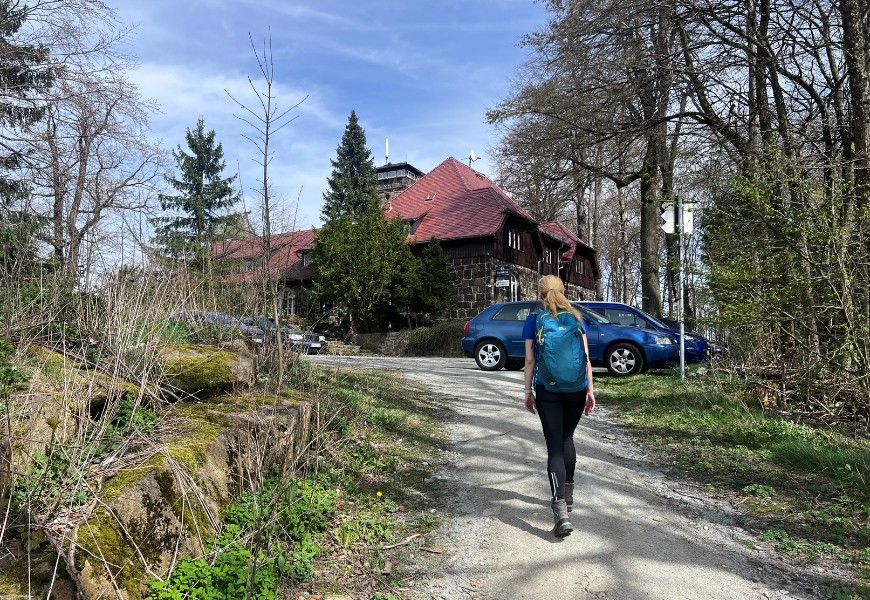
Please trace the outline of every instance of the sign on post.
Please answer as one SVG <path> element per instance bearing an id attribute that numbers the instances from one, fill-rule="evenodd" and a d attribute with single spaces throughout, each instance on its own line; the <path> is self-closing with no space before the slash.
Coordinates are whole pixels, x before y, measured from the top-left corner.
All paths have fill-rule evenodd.
<path id="1" fill-rule="evenodd" d="M 497 279 L 495 283 L 496 287 L 509 287 L 510 283 L 510 279 Z"/>
<path id="2" fill-rule="evenodd" d="M 676 213 L 676 205 L 672 203 L 662 203 L 662 212 L 661 216 L 662 222 L 661 227 L 665 233 L 670 234 L 676 233 L 677 218 Z"/>
<path id="3" fill-rule="evenodd" d="M 683 202 L 678 204 L 670 203 L 663 203 L 661 217 L 662 222 L 661 227 L 664 232 L 670 234 L 675 234 L 679 226 L 680 220 L 678 213 L 680 206 L 682 206 L 682 234 L 693 234 L 693 227 L 694 203 Z"/>

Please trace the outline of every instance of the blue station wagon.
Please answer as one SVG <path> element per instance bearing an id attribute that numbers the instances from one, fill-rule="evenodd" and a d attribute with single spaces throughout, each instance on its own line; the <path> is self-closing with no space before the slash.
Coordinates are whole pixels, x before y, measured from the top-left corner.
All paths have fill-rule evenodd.
<path id="1" fill-rule="evenodd" d="M 658 368 L 673 364 L 677 359 L 677 348 L 675 339 L 670 335 L 638 328 L 618 325 L 576 303 L 572 303 L 582 314 L 586 325 L 590 359 L 592 366 L 604 366 L 614 376 L 627 376 L 645 372 L 649 368 Z M 540 301 L 519 301 L 493 304 L 465 325 L 465 334 L 460 343 L 466 356 L 474 358 L 479 368 L 486 371 L 505 369 L 523 369 L 525 354 L 525 341 L 522 337 L 523 324 L 531 312 L 542 308 Z"/>

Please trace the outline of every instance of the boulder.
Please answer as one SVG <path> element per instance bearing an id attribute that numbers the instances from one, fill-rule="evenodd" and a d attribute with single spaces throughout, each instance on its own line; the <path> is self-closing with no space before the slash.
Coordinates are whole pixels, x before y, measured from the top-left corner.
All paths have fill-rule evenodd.
<path id="1" fill-rule="evenodd" d="M 26 392 L 15 392 L 8 398 L 8 411 L 0 412 L 0 499 L 4 496 L 3 490 L 10 484 L 13 473 L 25 473 L 33 461 L 35 454 L 47 455 L 50 444 L 61 444 L 73 437 L 76 433 L 79 416 L 75 402 L 71 402 L 60 393 L 31 390 Z M 7 423 L 6 418 L 11 418 L 11 422 Z"/>
<path id="2" fill-rule="evenodd" d="M 22 550 L 19 556 L 4 553 L 0 561 L 0 599 L 17 600 L 25 598 L 51 598 L 51 600 L 77 600 L 76 586 L 65 572 L 63 563 L 58 563 L 56 554 L 49 548 L 31 548 L 30 556 Z"/>
<path id="3" fill-rule="evenodd" d="M 247 389 L 253 384 L 254 374 L 254 360 L 251 355 L 213 347 L 177 344 L 163 346 L 158 352 L 158 360 L 164 377 L 172 388 L 179 391 L 183 397 L 193 397 L 199 399 L 205 399 L 232 390 L 242 388 Z"/>
<path id="4" fill-rule="evenodd" d="M 208 403 L 178 403 L 172 408 L 179 434 L 166 444 L 165 452 L 154 455 L 124 469 L 105 481 L 93 511 L 72 527 L 61 543 L 71 575 L 85 599 L 113 597 L 134 600 L 144 598 L 147 578 L 164 575 L 178 559 L 203 555 L 207 538 L 215 534 L 223 510 L 234 495 L 260 483 L 264 472 L 275 466 L 288 472 L 304 449 L 309 437 L 310 404 L 291 398 L 216 399 Z"/>

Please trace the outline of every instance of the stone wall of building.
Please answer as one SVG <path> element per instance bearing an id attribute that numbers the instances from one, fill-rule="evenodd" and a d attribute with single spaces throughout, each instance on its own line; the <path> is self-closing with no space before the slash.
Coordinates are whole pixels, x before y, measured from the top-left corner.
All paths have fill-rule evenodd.
<path id="1" fill-rule="evenodd" d="M 478 256 L 468 258 L 452 259 L 449 263 L 449 268 L 455 279 L 457 290 L 457 309 L 451 312 L 450 317 L 461 320 L 472 318 L 493 303 L 514 300 L 524 300 L 537 297 L 537 273 L 531 270 L 517 265 L 506 265 L 509 269 L 508 279 L 514 284 L 507 286 L 496 286 L 496 267 L 504 265 L 491 256 Z M 515 288 L 516 296 L 511 297 Z"/>
<path id="2" fill-rule="evenodd" d="M 517 265 L 506 265 L 490 256 L 478 256 L 451 260 L 448 267 L 456 281 L 458 306 L 448 317 L 461 320 L 471 319 L 492 303 L 516 300 L 537 299 L 539 275 L 536 271 Z M 587 300 L 594 298 L 594 291 L 569 283 L 566 287 L 566 295 L 569 300 Z M 504 286 L 497 286 L 496 267 L 507 266 L 509 270 L 508 280 L 514 285 Z"/>

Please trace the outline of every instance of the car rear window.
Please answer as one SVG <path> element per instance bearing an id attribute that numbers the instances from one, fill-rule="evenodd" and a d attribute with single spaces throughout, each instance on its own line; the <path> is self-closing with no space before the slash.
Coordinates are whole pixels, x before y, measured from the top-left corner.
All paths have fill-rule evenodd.
<path id="1" fill-rule="evenodd" d="M 496 312 L 492 319 L 492 320 L 505 321 L 525 321 L 528 316 L 532 311 L 534 306 L 530 304 L 510 304 L 504 306 Z"/>

